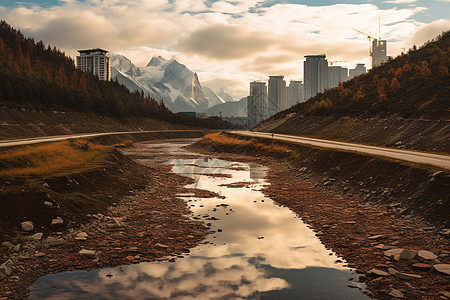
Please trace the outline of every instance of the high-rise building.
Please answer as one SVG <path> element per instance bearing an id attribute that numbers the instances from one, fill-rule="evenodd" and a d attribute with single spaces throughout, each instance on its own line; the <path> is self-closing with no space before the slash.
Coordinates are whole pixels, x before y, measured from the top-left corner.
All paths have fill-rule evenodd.
<path id="1" fill-rule="evenodd" d="M 269 116 L 271 116 L 282 110 L 287 109 L 287 102 L 286 83 L 283 75 L 277 76 L 269 76 L 268 85 L 268 112 Z"/>
<path id="2" fill-rule="evenodd" d="M 267 90 L 266 83 L 262 81 L 255 81 L 250 83 L 250 94 L 247 98 L 247 108 L 248 124 L 250 128 L 253 128 L 255 125 L 264 120 L 268 117 L 268 103 Z"/>
<path id="3" fill-rule="evenodd" d="M 313 97 L 318 93 L 323 92 L 328 88 L 328 62 L 324 53 L 320 55 L 309 55 L 305 56 L 306 60 L 304 63 L 304 83 L 305 95 L 306 99 Z"/>
<path id="4" fill-rule="evenodd" d="M 304 87 L 302 83 L 302 81 L 291 80 L 288 87 L 287 88 L 287 95 L 288 101 L 287 99 L 288 104 L 288 108 L 296 104 L 304 101 Z"/>
<path id="5" fill-rule="evenodd" d="M 339 82 L 344 82 L 348 80 L 348 69 L 340 66 L 329 66 L 328 69 L 328 88 L 334 88 L 338 86 Z"/>
<path id="6" fill-rule="evenodd" d="M 110 81 L 111 79 L 111 64 L 110 59 L 107 55 L 108 51 L 102 49 L 96 48 L 97 49 L 79 50 L 80 55 L 76 57 L 77 64 L 77 68 L 85 72 L 88 72 L 98 76 L 101 80 Z"/>
<path id="7" fill-rule="evenodd" d="M 361 75 L 366 73 L 366 68 L 364 64 L 360 63 L 361 64 L 357 64 L 355 68 L 349 70 L 349 79 L 352 79 L 353 77 Z"/>
<path id="8" fill-rule="evenodd" d="M 388 58 L 387 53 L 387 44 L 386 40 L 382 40 L 374 39 L 372 42 L 372 68 L 373 68 L 387 61 Z"/>

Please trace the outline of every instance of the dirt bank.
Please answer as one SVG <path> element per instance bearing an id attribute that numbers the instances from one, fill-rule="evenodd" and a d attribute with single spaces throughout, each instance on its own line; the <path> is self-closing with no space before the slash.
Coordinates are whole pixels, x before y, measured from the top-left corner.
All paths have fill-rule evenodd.
<path id="1" fill-rule="evenodd" d="M 145 166 L 137 163 L 115 151 L 111 158 L 111 164 L 89 172 L 60 177 L 36 178 L 24 180 L 18 179 L 2 183 L 0 198 L 9 207 L 2 209 L 1 224 L 3 234 L 2 263 L 11 260 L 12 272 L 7 278 L 0 278 L 0 299 L 23 299 L 27 294 L 27 287 L 39 277 L 51 273 L 72 270 L 99 268 L 154 260 L 158 258 L 175 259 L 179 256 L 188 255 L 189 249 L 203 239 L 208 229 L 200 222 L 189 218 L 189 211 L 185 202 L 174 196 L 178 193 L 194 193 L 199 197 L 211 197 L 215 195 L 199 190 L 187 190 L 182 187 L 189 183 L 190 179 L 171 173 L 170 166 L 149 162 Z M 33 221 L 34 229 L 29 232 L 20 231 L 20 221 Z M 95 251 L 95 254 L 80 255 L 79 251 L 83 249 Z M 59 217 L 63 220 L 63 224 L 49 225 Z"/>
<path id="2" fill-rule="evenodd" d="M 394 115 L 369 118 L 345 117 L 335 117 L 305 116 L 293 113 L 288 115 L 277 118 L 275 117 L 261 123 L 254 130 L 259 131 L 308 136 L 341 141 L 363 143 L 368 144 L 419 150 L 433 152 L 449 153 L 450 149 L 450 120 L 407 119 Z"/>
<path id="3" fill-rule="evenodd" d="M 297 161 L 269 158 L 262 155 L 245 156 L 245 151 L 241 153 L 224 153 L 230 151 L 229 147 L 213 148 L 198 144 L 188 148 L 213 156 L 225 159 L 259 163 L 270 167 L 267 178 L 271 184 L 264 190 L 265 194 L 275 201 L 290 208 L 315 230 L 323 243 L 347 261 L 349 265 L 363 275 L 360 280 L 365 282 L 373 298 L 380 299 L 392 299 L 391 293 L 401 293 L 405 299 L 450 299 L 450 280 L 448 276 L 433 269 L 433 265 L 450 263 L 450 245 L 448 237 L 444 237 L 441 227 L 429 226 L 414 215 L 419 211 L 405 213 L 404 209 L 408 204 L 407 197 L 400 197 L 410 188 L 408 176 L 417 174 L 404 166 L 394 167 L 393 163 L 387 163 L 370 158 L 355 158 L 342 154 L 312 149 L 295 149 L 301 152 L 302 159 Z M 397 187 L 399 180 L 382 196 L 371 192 L 386 189 L 380 179 L 388 173 L 398 171 L 403 186 Z M 417 255 L 417 250 L 426 250 L 433 253 L 433 259 L 423 259 Z M 359 177 L 363 172 L 357 172 L 358 167 L 370 173 L 370 168 L 381 173 Z M 439 188 L 446 188 L 440 192 L 441 196 L 448 190 L 448 175 L 443 174 L 447 184 Z M 432 196 L 435 190 L 423 189 L 423 197 Z M 442 198 L 444 207 L 448 209 L 448 198 Z M 342 168 L 347 164 L 353 164 L 353 174 L 350 169 Z M 379 197 L 391 199 L 389 202 L 374 200 Z M 395 255 L 389 255 L 388 250 L 399 252 Z M 416 251 L 405 251 L 392 249 L 407 249 Z M 422 199 L 424 208 L 427 202 Z M 406 252 L 412 255 L 406 258 Z M 431 177 L 425 176 L 428 182 Z M 359 185 L 358 189 L 351 188 Z"/>

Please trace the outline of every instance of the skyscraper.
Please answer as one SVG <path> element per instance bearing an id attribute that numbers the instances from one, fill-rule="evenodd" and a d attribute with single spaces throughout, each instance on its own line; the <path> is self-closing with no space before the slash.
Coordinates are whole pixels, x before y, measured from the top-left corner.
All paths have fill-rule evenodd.
<path id="1" fill-rule="evenodd" d="M 328 88 L 333 88 L 337 87 L 339 82 L 344 82 L 348 80 L 348 69 L 340 66 L 329 66 L 328 69 Z"/>
<path id="2" fill-rule="evenodd" d="M 386 40 L 382 40 L 374 39 L 372 43 L 372 68 L 373 68 L 387 61 L 388 58 L 387 53 L 387 44 Z"/>
<path id="3" fill-rule="evenodd" d="M 283 75 L 277 76 L 269 76 L 268 85 L 268 112 L 269 116 L 271 116 L 282 110 L 287 109 L 287 102 L 286 83 Z"/>
<path id="4" fill-rule="evenodd" d="M 262 81 L 255 81 L 250 83 L 250 94 L 247 98 L 247 115 L 249 120 L 248 124 L 250 128 L 253 128 L 254 126 L 268 117 L 268 101 L 266 83 Z"/>
<path id="5" fill-rule="evenodd" d="M 81 50 L 77 51 L 81 54 L 76 57 L 77 64 L 77 68 L 85 72 L 88 72 L 98 76 L 102 80 L 108 81 L 111 80 L 111 64 L 110 59 L 107 55 L 108 51 L 102 49 L 96 48 L 97 49 Z"/>
<path id="6" fill-rule="evenodd" d="M 309 55 L 305 56 L 306 60 L 304 63 L 304 83 L 305 95 L 306 99 L 313 97 L 320 92 L 324 92 L 328 87 L 328 62 L 324 53 L 320 55 Z"/>
<path id="7" fill-rule="evenodd" d="M 299 81 L 291 80 L 289 85 L 287 89 L 288 107 L 288 108 L 296 104 L 304 101 L 304 88 L 302 82 L 303 81 Z"/>

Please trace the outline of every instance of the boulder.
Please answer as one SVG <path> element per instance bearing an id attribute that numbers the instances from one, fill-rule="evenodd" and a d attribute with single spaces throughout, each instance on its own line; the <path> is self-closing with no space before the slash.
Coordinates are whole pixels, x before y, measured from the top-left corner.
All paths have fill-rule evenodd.
<path id="1" fill-rule="evenodd" d="M 390 249 L 386 251 L 384 251 L 384 255 L 389 258 L 392 259 L 398 259 L 400 258 L 400 254 L 402 253 L 404 249 L 400 248 L 393 248 L 395 249 Z"/>
<path id="2" fill-rule="evenodd" d="M 424 250 L 420 250 L 417 255 L 419 259 L 424 260 L 433 260 L 438 258 L 438 256 L 433 253 L 429 251 Z"/>
<path id="3" fill-rule="evenodd" d="M 33 222 L 31 221 L 25 221 L 21 223 L 21 230 L 26 231 L 33 231 L 34 229 Z"/>
<path id="4" fill-rule="evenodd" d="M 7 277 L 11 275 L 12 271 L 13 264 L 11 260 L 9 259 L 1 265 L 0 266 L 0 278 Z"/>
<path id="5" fill-rule="evenodd" d="M 34 241 L 38 241 L 42 239 L 43 235 L 43 233 L 36 233 L 28 237 L 29 240 Z"/>
<path id="6" fill-rule="evenodd" d="M 450 275 L 450 264 L 435 264 L 433 267 L 435 270 L 441 273 L 443 273 L 447 275 Z"/>

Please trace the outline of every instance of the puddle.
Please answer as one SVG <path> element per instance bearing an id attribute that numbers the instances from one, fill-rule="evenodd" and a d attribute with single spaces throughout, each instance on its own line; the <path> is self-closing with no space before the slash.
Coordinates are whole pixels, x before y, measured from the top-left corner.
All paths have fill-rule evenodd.
<path id="1" fill-rule="evenodd" d="M 359 290 L 348 286 L 364 288 L 364 286 L 348 278 L 359 278 L 345 266 L 345 262 L 323 246 L 312 230 L 287 208 L 279 206 L 270 199 L 264 196 L 260 190 L 267 184 L 264 179 L 266 170 L 264 166 L 205 158 L 197 159 L 175 159 L 165 162 L 173 165 L 173 172 L 196 179 L 194 183 L 186 187 L 204 189 L 216 192 L 221 197 L 213 198 L 197 198 L 192 193 L 177 195 L 187 202 L 193 213 L 192 217 L 199 218 L 210 224 L 211 234 L 197 247 L 191 250 L 190 254 L 173 262 L 162 261 L 87 271 L 66 272 L 42 277 L 31 286 L 30 299 L 241 299 L 369 299 Z M 213 174 L 227 174 L 219 177 Z"/>

